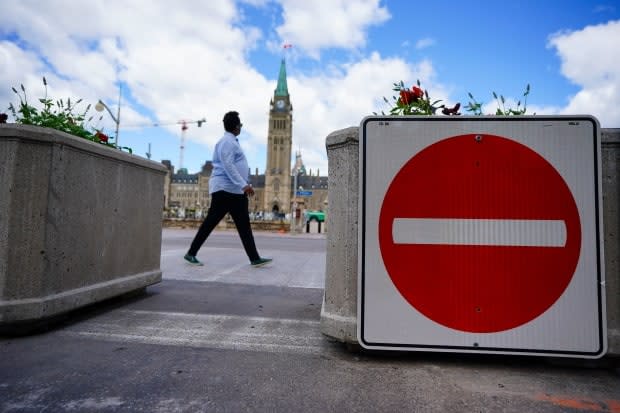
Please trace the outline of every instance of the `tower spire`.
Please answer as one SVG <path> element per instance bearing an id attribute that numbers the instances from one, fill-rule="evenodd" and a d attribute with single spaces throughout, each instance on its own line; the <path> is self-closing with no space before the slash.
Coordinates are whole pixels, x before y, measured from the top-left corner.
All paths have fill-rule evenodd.
<path id="1" fill-rule="evenodd" d="M 285 61 L 283 57 L 281 62 L 278 80 L 277 86 L 275 90 L 275 96 L 288 96 L 288 92 Z"/>

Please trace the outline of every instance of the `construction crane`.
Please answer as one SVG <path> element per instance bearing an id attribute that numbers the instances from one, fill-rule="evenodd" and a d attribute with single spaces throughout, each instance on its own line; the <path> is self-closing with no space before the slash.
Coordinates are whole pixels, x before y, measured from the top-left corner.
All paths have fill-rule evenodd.
<path id="1" fill-rule="evenodd" d="M 164 123 L 154 123 L 147 125 L 131 125 L 127 127 L 157 127 L 168 126 L 177 124 L 181 125 L 181 136 L 180 149 L 178 169 L 183 168 L 184 155 L 186 130 L 190 127 L 187 126 L 190 124 L 195 124 L 200 127 L 206 122 L 206 118 L 202 117 L 204 118 L 197 120 L 180 120 L 176 122 Z M 147 156 L 150 160 L 151 152 L 150 143 L 148 148 Z"/>
<path id="2" fill-rule="evenodd" d="M 183 168 L 184 155 L 185 143 L 185 135 L 188 128 L 188 124 L 196 123 L 198 127 L 202 127 L 202 123 L 206 122 L 206 118 L 202 118 L 202 119 L 194 121 L 190 121 L 182 120 L 177 123 L 181 123 L 181 139 L 180 148 L 179 163 L 179 167 L 178 165 L 179 170 Z"/>

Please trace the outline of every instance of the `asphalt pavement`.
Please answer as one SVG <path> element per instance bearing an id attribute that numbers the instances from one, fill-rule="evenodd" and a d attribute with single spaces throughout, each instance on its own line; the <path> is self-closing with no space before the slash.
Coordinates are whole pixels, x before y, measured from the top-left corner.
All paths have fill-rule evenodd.
<path id="1" fill-rule="evenodd" d="M 326 241 L 324 234 L 255 233 L 260 254 L 274 259 L 273 263 L 261 268 L 251 268 L 235 232 L 214 232 L 197 256 L 206 264 L 200 268 L 185 264 L 182 258 L 196 230 L 164 229 L 161 265 L 164 280 L 139 295 L 114 299 L 76 312 L 49 331 L 31 336 L 0 338 L 0 412 L 400 412 L 620 412 L 620 371 L 617 360 L 590 361 L 552 358 L 435 353 L 361 352 L 329 339 L 320 333 L 320 314 L 324 283 Z"/>

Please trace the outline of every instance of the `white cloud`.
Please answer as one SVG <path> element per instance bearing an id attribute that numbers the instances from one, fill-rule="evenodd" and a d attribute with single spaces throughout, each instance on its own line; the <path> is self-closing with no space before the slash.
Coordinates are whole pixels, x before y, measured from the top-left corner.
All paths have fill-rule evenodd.
<path id="1" fill-rule="evenodd" d="M 232 0 L 216 0 L 207 2 L 179 1 L 174 6 L 146 1 L 94 0 L 87 2 L 42 2 L 25 0 L 17 3 L 0 16 L 0 36 L 18 37 L 17 41 L 0 41 L 0 77 L 10 85 L 0 90 L 0 102 L 16 101 L 9 87 L 21 83 L 38 98 L 43 93 L 42 76 L 47 78 L 51 95 L 58 98 L 79 97 L 93 104 L 101 97 L 115 112 L 118 96 L 118 79 L 122 80 L 126 96 L 122 102 L 121 126 L 169 122 L 167 128 L 177 139 L 180 134 L 179 120 L 196 120 L 206 117 L 207 123 L 200 128 L 190 125 L 185 140 L 206 144 L 204 153 L 198 154 L 200 160 L 210 159 L 215 142 L 221 135 L 221 118 L 230 109 L 239 110 L 245 126 L 241 140 L 253 172 L 256 167 L 264 173 L 268 106 L 275 87 L 276 72 L 266 77 L 248 64 L 248 53 L 260 39 L 271 39 L 273 35 L 243 22 Z M 294 151 L 301 147 L 306 167 L 327 174 L 326 136 L 333 131 L 358 124 L 365 116 L 388 109 L 381 97 L 392 97 L 391 85 L 401 79 L 411 86 L 419 78 L 435 99 L 447 99 L 449 91 L 437 81 L 431 61 L 412 63 L 400 58 L 387 58 L 373 52 L 370 56 L 357 56 L 355 61 L 317 66 L 312 74 L 300 74 L 293 59 L 287 62 L 288 84 L 294 109 Z M 297 48 L 317 51 L 327 47 L 356 48 L 364 46 L 367 27 L 387 20 L 390 14 L 376 1 L 357 1 L 354 8 L 345 0 L 308 2 L 285 0 L 282 4 L 286 19 L 280 29 Z M 115 129 L 107 115 L 100 124 L 107 132 Z M 167 158 L 176 163 L 178 152 L 176 148 Z M 249 4 L 271 6 L 267 2 L 245 1 Z M 155 117 L 151 121 L 144 116 L 144 109 Z M 194 153 L 186 153 L 185 161 L 198 156 Z M 308 18 L 308 25 L 298 24 Z M 189 170 L 197 170 L 193 163 Z"/>
<path id="2" fill-rule="evenodd" d="M 42 63 L 34 53 L 23 50 L 10 42 L 4 41 L 0 41 L 0 77 L 3 81 L 2 89 L 0 91 L 0 101 L 3 106 L 7 102 L 15 101 L 15 96 L 11 90 L 11 87 L 18 89 L 21 83 L 29 90 L 32 85 L 42 85 L 42 79 L 35 74 L 43 70 L 44 67 Z M 25 72 L 22 68 L 31 68 Z M 4 107 L 0 107 L 0 111 L 4 111 Z"/>
<path id="3" fill-rule="evenodd" d="M 368 28 L 390 20 L 389 13 L 379 0 L 281 0 L 278 4 L 269 0 L 242 0 L 249 7 L 266 7 L 265 11 L 282 11 L 282 21 L 275 17 L 271 22 L 273 31 L 252 26 L 233 0 L 213 0 L 206 2 L 181 0 L 172 5 L 144 0 L 91 0 L 86 2 L 23 0 L 11 3 L 0 15 L 0 77 L 5 85 L 0 90 L 0 104 L 17 101 L 10 87 L 23 83 L 30 96 L 40 97 L 43 93 L 42 76 L 47 77 L 49 94 L 57 98 L 84 98 L 86 104 L 101 98 L 114 110 L 118 97 L 118 79 L 122 81 L 127 95 L 122 104 L 122 125 L 149 124 L 144 112 L 150 114 L 157 123 L 174 123 L 167 128 L 176 138 L 180 134 L 179 119 L 196 120 L 206 116 L 207 123 L 200 128 L 189 126 L 186 139 L 206 145 L 200 159 L 210 159 L 212 147 L 221 134 L 221 119 L 226 110 L 237 109 L 245 124 L 242 141 L 250 159 L 250 166 L 264 172 L 268 104 L 274 89 L 277 72 L 263 75 L 249 64 L 249 53 L 267 43 L 291 42 L 295 47 L 287 63 L 289 90 L 294 108 L 294 151 L 301 147 L 306 167 L 327 172 L 325 137 L 333 131 L 358 124 L 364 116 L 390 109 L 381 97 L 392 98 L 392 83 L 403 80 L 408 87 L 419 79 L 434 99 L 442 99 L 449 105 L 451 90 L 438 81 L 431 61 L 414 62 L 364 51 Z M 555 49 L 562 62 L 562 74 L 582 88 L 565 108 L 528 106 L 528 113 L 591 113 L 597 116 L 604 127 L 618 127 L 620 123 L 620 21 L 558 34 L 550 37 L 549 46 Z M 350 50 L 354 56 L 347 62 L 318 62 L 311 72 L 300 72 L 295 53 L 320 57 L 321 51 L 330 48 Z M 107 115 L 100 124 L 110 131 L 115 127 Z M 417 47 L 432 45 L 432 38 L 418 40 Z M 167 157 L 176 162 L 178 154 L 176 150 Z"/>
<path id="4" fill-rule="evenodd" d="M 51 94 L 57 97 L 80 96 L 93 104 L 100 97 L 113 108 L 118 98 L 118 79 L 127 85 L 134 100 L 152 112 L 158 122 L 207 118 L 207 123 L 202 129 L 190 128 L 186 138 L 213 144 L 221 133 L 221 115 L 231 108 L 237 108 L 260 132 L 268 130 L 264 114 L 271 92 L 269 82 L 246 63 L 244 53 L 254 45 L 261 32 L 255 27 L 241 26 L 233 1 L 215 0 L 207 2 L 180 1 L 174 5 L 138 0 L 131 1 L 43 2 L 25 0 L 15 4 L 0 16 L 0 34 L 18 34 L 21 49 L 10 42 L 2 42 L 3 54 L 9 54 L 1 68 L 2 78 L 15 83 L 23 82 L 28 90 L 42 91 L 41 76 L 47 76 Z M 124 125 L 145 123 L 146 119 L 124 101 L 122 116 Z M 5 101 L 15 101 L 2 90 L 0 96 Z M 106 117 L 104 123 L 112 131 L 111 121 Z M 264 96 L 263 100 L 247 98 L 250 96 Z M 170 130 L 177 134 L 178 126 L 171 126 Z"/>
<path id="5" fill-rule="evenodd" d="M 434 39 L 430 38 L 424 38 L 417 41 L 415 47 L 420 50 L 421 49 L 427 48 L 432 46 L 436 43 Z"/>
<path id="6" fill-rule="evenodd" d="M 620 127 L 620 63 L 620 21 L 612 21 L 605 24 L 590 26 L 578 31 L 557 33 L 552 36 L 549 41 L 549 46 L 555 48 L 562 62 L 562 74 L 582 88 L 575 96 L 571 97 L 568 106 L 562 109 L 560 113 L 569 114 L 592 114 L 596 116 L 604 127 Z"/>
<path id="7" fill-rule="evenodd" d="M 370 56 L 357 62 L 327 69 L 325 73 L 313 76 L 289 78 L 289 89 L 294 109 L 294 150 L 301 146 L 303 159 L 307 167 L 318 168 L 324 173 L 327 169 L 325 146 L 325 138 L 333 131 L 352 126 L 358 126 L 363 118 L 376 112 L 389 111 L 389 105 L 383 102 L 383 96 L 390 100 L 396 93 L 391 90 L 393 83 L 403 80 L 406 85 L 413 85 L 419 78 L 424 89 L 430 90 L 431 98 L 446 100 L 448 96 L 447 89 L 435 80 L 435 72 L 431 61 L 424 61 L 413 64 L 398 58 L 383 58 L 376 52 Z"/>
<path id="8" fill-rule="evenodd" d="M 282 0 L 281 4 L 283 9 L 284 23 L 276 29 L 280 37 L 286 41 L 303 50 L 311 56 L 318 58 L 322 48 L 334 48 L 353 49 L 363 47 L 366 43 L 366 31 L 369 26 L 380 24 L 391 18 L 387 8 L 379 6 L 380 0 L 358 0 L 354 2 L 347 0 Z"/>

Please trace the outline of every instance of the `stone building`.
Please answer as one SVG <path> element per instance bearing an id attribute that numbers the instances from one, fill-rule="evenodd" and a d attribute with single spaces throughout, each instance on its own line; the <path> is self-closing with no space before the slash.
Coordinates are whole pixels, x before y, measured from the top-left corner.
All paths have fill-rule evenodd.
<path id="1" fill-rule="evenodd" d="M 180 211 L 181 217 L 201 217 L 204 211 L 208 209 L 210 204 L 209 189 L 208 183 L 212 168 L 212 164 L 209 160 L 204 164 L 200 172 L 193 174 L 189 174 L 186 168 L 182 168 L 175 174 L 174 168 L 168 160 L 161 162 L 169 169 L 165 179 L 164 192 L 164 204 L 167 210 L 172 210 L 177 217 Z"/>
<path id="2" fill-rule="evenodd" d="M 292 118 L 293 108 L 288 90 L 285 61 L 281 62 L 276 88 L 269 104 L 269 118 L 267 136 L 267 152 L 265 174 L 259 174 L 258 167 L 250 176 L 249 180 L 255 190 L 255 196 L 249 200 L 249 211 L 253 217 L 265 217 L 282 218 L 291 212 L 293 205 L 297 206 L 297 217 L 305 210 L 325 210 L 327 202 L 327 176 L 320 176 L 318 169 L 315 174 L 306 170 L 301 157 L 301 153 L 297 152 L 294 166 L 291 165 L 293 138 Z M 168 159 L 161 162 L 168 168 L 165 184 L 164 202 L 166 209 L 171 215 L 183 217 L 203 217 L 210 204 L 208 183 L 212 169 L 212 161 L 207 161 L 198 173 L 190 174 L 184 167 L 175 173 L 174 167 Z M 297 191 L 292 190 L 295 182 L 293 173 L 297 173 Z"/>

